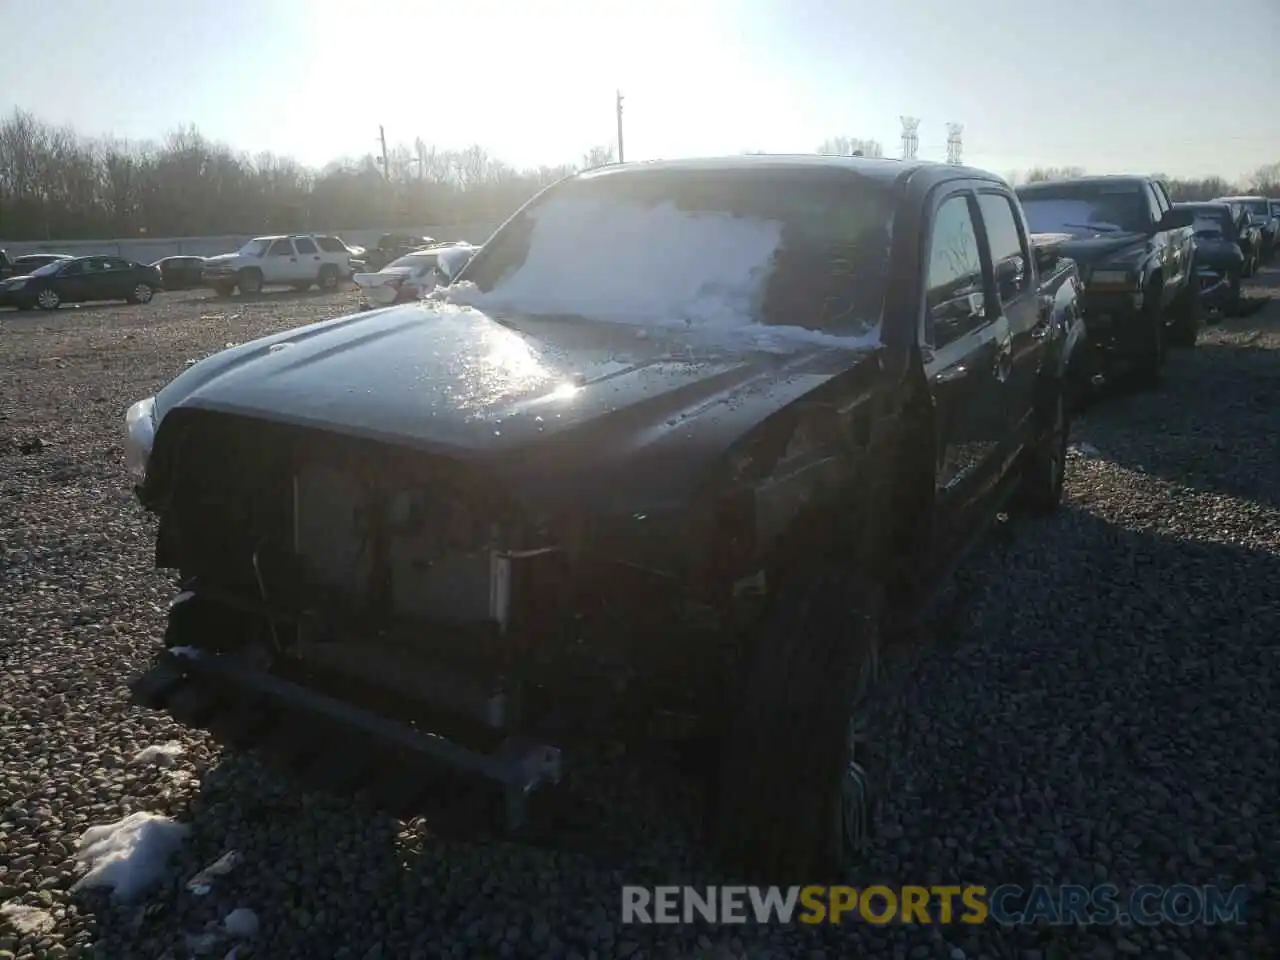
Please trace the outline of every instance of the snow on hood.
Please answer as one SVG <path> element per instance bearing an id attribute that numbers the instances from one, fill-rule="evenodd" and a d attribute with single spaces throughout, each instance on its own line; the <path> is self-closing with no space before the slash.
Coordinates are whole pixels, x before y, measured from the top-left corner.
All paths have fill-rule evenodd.
<path id="1" fill-rule="evenodd" d="M 762 324 L 758 318 L 765 285 L 772 270 L 772 259 L 782 243 L 782 225 L 777 221 L 712 212 L 685 212 L 669 201 L 654 205 L 571 197 L 553 198 L 529 214 L 534 222 L 525 262 L 486 293 L 467 280 L 441 288 L 431 297 L 456 306 L 468 306 L 493 314 L 572 315 L 635 327 L 640 338 L 649 330 L 684 330 L 688 339 L 742 344 L 744 338 L 757 348 L 783 350 L 796 339 L 850 349 L 879 343 L 878 326 L 861 337 L 840 336 L 797 327 Z"/>

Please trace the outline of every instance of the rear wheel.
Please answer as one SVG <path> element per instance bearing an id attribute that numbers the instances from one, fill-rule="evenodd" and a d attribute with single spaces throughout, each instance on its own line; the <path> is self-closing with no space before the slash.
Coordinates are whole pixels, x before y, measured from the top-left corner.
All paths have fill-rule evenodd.
<path id="1" fill-rule="evenodd" d="M 38 292 L 36 296 L 36 303 L 42 310 L 57 310 L 61 303 L 61 299 L 57 291 L 50 287 L 45 287 Z"/>
<path id="2" fill-rule="evenodd" d="M 1043 515 L 1055 512 L 1062 503 L 1065 481 L 1065 466 L 1070 424 L 1065 382 L 1059 381 L 1051 408 L 1043 420 L 1040 434 L 1032 446 L 1024 452 L 1021 468 L 1021 483 L 1017 502 L 1028 514 Z"/>
<path id="3" fill-rule="evenodd" d="M 242 294 L 255 295 L 261 292 L 263 285 L 263 277 L 260 271 L 254 268 L 249 268 L 240 271 L 237 278 L 237 284 Z"/>
<path id="4" fill-rule="evenodd" d="M 819 567 L 795 573 L 780 585 L 754 635 L 754 650 L 738 690 L 722 753 L 712 840 L 725 862 L 769 882 L 818 882 L 816 878 L 838 879 L 865 852 L 872 816 L 872 771 L 865 719 L 868 696 L 879 676 L 882 598 L 878 586 L 853 571 Z"/>

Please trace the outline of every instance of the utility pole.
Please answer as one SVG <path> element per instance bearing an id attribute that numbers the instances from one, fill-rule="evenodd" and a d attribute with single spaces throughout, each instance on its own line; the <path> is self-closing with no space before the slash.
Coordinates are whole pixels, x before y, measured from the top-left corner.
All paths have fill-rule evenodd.
<path id="1" fill-rule="evenodd" d="M 384 177 L 389 183 L 390 180 L 389 171 L 388 154 L 384 127 L 380 124 L 381 159 Z"/>
<path id="2" fill-rule="evenodd" d="M 618 161 L 620 163 L 624 162 L 623 112 L 623 96 L 619 90 L 616 94 L 617 147 Z"/>

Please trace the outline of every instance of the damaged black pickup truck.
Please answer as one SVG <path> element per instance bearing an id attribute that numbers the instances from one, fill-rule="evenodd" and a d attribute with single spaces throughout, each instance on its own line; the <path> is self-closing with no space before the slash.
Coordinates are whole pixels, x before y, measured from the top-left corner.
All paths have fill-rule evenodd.
<path id="1" fill-rule="evenodd" d="M 1081 336 L 1075 264 L 1032 241 L 1018 202 L 1004 180 L 966 167 L 872 159 L 755 156 L 609 166 L 560 181 L 522 207 L 435 298 L 292 329 L 202 360 L 127 414 L 127 448 L 142 503 L 160 516 L 155 564 L 178 571 L 180 586 L 158 662 L 133 684 L 134 698 L 243 748 L 273 740 L 293 768 L 329 787 L 429 806 L 437 769 L 474 775 L 517 828 L 532 790 L 556 782 L 583 736 L 640 740 L 676 733 L 712 745 L 714 842 L 729 860 L 760 871 L 838 868 L 864 843 L 876 779 L 858 719 L 882 652 L 998 510 L 1053 511 L 1062 497 L 1069 414 L 1063 397 L 1071 352 Z"/>
<path id="2" fill-rule="evenodd" d="M 1016 188 L 1030 226 L 1035 233 L 1066 235 L 1058 250 L 1076 261 L 1084 283 L 1083 310 L 1088 332 L 1088 349 L 1081 357 L 1080 372 L 1097 381 L 1128 375 L 1136 387 L 1150 389 L 1159 385 L 1168 345 L 1194 347 L 1202 321 L 1201 302 L 1194 270 L 1193 213 L 1173 206 L 1165 186 L 1157 179 L 1133 176 L 1097 176 L 1027 184 Z"/>

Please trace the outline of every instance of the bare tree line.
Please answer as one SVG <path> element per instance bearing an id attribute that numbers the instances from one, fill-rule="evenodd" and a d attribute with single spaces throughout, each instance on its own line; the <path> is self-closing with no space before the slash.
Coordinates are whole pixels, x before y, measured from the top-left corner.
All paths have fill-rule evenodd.
<path id="1" fill-rule="evenodd" d="M 334 161 L 318 171 L 269 152 L 251 156 L 203 136 L 194 126 L 173 131 L 159 144 L 85 138 L 72 129 L 51 125 L 22 110 L 0 121 L 0 238 L 16 241 L 99 239 L 283 232 L 369 225 L 405 227 L 503 219 L 542 187 L 578 169 L 613 161 L 613 147 L 595 146 L 574 163 L 518 169 L 492 156 L 480 145 L 445 151 L 419 140 L 389 149 L 386 171 L 373 155 Z M 883 157 L 879 141 L 842 135 L 828 138 L 815 153 Z M 1176 199 L 1207 198 L 1231 191 L 1231 186 L 1220 178 L 1169 181 Z M 1280 196 L 1279 163 L 1259 169 L 1244 187 Z M 1035 168 L 1025 176 L 1029 180 L 1080 172 L 1077 168 Z"/>
<path id="2" fill-rule="evenodd" d="M 205 137 L 194 126 L 173 131 L 160 144 L 86 138 L 68 128 L 52 126 L 21 110 L 0 122 L 0 237 L 9 240 L 68 240 L 283 232 L 369 225 L 399 227 L 503 219 L 537 190 L 576 170 L 613 161 L 612 147 L 594 147 L 574 163 L 517 170 L 476 145 L 460 150 L 440 150 L 421 141 L 389 149 L 386 175 L 373 155 L 336 161 L 317 171 L 269 152 L 251 156 Z"/>

